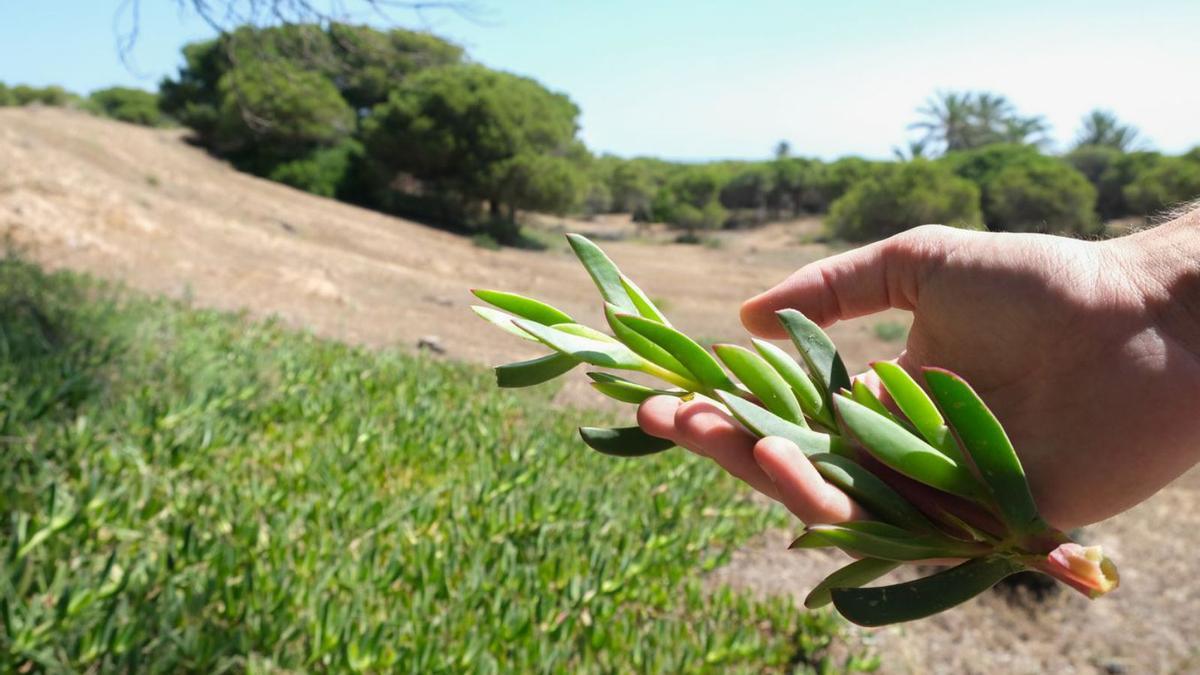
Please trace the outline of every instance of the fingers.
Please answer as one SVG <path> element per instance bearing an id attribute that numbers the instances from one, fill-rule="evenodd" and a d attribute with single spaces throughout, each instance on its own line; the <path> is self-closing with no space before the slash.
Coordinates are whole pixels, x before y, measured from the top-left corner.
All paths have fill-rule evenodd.
<path id="1" fill-rule="evenodd" d="M 870 518 L 866 511 L 842 491 L 824 480 L 813 465 L 793 442 L 777 437 L 767 437 L 758 441 L 754 447 L 754 456 L 758 464 L 771 479 L 778 490 L 780 501 L 805 524 L 835 523 Z"/>
<path id="2" fill-rule="evenodd" d="M 891 308 L 910 310 L 915 306 L 919 283 L 926 270 L 944 256 L 950 241 L 962 235 L 960 231 L 939 226 L 923 226 L 881 241 L 808 264 L 774 287 L 744 303 L 741 310 L 742 321 L 750 332 L 763 337 L 777 339 L 787 337 L 774 314 L 784 308 L 795 308 L 822 327 L 840 320 L 858 317 Z"/>
<path id="3" fill-rule="evenodd" d="M 649 434 L 672 440 L 694 452 L 711 458 L 726 470 L 766 495 L 781 502 L 806 524 L 831 523 L 870 517 L 859 505 L 837 488 L 826 482 L 794 443 L 780 438 L 771 437 L 757 440 L 736 423 L 727 413 L 714 403 L 704 400 L 681 402 L 675 397 L 659 396 L 647 400 L 638 408 L 638 423 Z"/>
<path id="4" fill-rule="evenodd" d="M 698 454 L 709 457 L 734 476 L 750 484 L 753 488 L 774 499 L 780 498 L 774 485 L 754 460 L 753 450 L 755 439 L 741 427 L 723 410 L 712 402 L 701 399 L 682 403 L 676 397 L 660 396 L 649 399 L 640 406 L 638 412 L 638 423 L 649 434 L 670 440 Z"/>

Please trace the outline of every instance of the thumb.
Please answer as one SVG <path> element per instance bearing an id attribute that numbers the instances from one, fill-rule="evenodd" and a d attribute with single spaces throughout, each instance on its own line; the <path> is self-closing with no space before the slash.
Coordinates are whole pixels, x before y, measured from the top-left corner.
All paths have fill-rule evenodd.
<path id="1" fill-rule="evenodd" d="M 745 302 L 741 309 L 742 322 L 751 333 L 768 338 L 779 339 L 787 336 L 774 313 L 786 308 L 796 309 L 823 327 L 840 320 L 871 314 L 889 308 L 912 310 L 915 306 L 921 280 L 944 258 L 949 242 L 964 234 L 961 230 L 940 226 L 922 226 L 881 241 L 811 263 L 799 269 L 778 285 Z"/>

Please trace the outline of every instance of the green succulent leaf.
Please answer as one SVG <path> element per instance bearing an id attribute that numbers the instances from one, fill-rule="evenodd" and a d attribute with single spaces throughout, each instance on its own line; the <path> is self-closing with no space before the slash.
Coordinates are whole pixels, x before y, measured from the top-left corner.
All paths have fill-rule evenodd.
<path id="1" fill-rule="evenodd" d="M 876 475 L 849 458 L 829 453 L 819 453 L 808 457 L 821 475 L 832 484 L 845 492 L 882 521 L 916 532 L 936 532 L 938 528 L 906 499 L 896 492 L 885 482 Z"/>
<path id="2" fill-rule="evenodd" d="M 846 397 L 838 395 L 835 399 L 835 407 L 839 417 L 848 430 L 870 454 L 897 471 L 913 479 L 949 493 L 977 501 L 982 497 L 979 486 L 967 468 L 958 464 L 884 415 Z"/>
<path id="3" fill-rule="evenodd" d="M 508 292 L 484 289 L 472 289 L 472 293 L 482 300 L 516 316 L 527 319 L 546 325 L 550 325 L 562 323 L 570 323 L 574 321 L 568 314 L 543 302 L 514 293 Z"/>
<path id="4" fill-rule="evenodd" d="M 894 423 L 914 432 L 913 427 L 889 410 L 866 384 L 861 379 L 852 383 L 850 398 L 873 411 L 887 418 Z"/>
<path id="5" fill-rule="evenodd" d="M 911 375 L 895 362 L 881 361 L 872 364 L 872 368 L 878 376 L 891 397 L 918 433 L 933 447 L 940 450 L 958 463 L 962 464 L 962 457 L 957 445 L 936 405 Z"/>
<path id="6" fill-rule="evenodd" d="M 620 271 L 610 258 L 597 246 L 587 238 L 577 234 L 567 234 L 567 239 L 575 254 L 590 275 L 605 301 L 615 306 L 623 312 L 638 313 L 638 308 L 622 284 Z"/>
<path id="7" fill-rule="evenodd" d="M 737 395 L 724 391 L 716 391 L 717 397 L 729 410 L 733 417 L 753 434 L 759 437 L 774 436 L 782 437 L 795 443 L 806 456 L 822 453 L 850 454 L 852 450 L 840 437 L 815 431 L 792 423 L 774 414 L 762 407 Z"/>
<path id="8" fill-rule="evenodd" d="M 854 521 L 837 524 L 810 525 L 803 534 L 793 542 L 791 548 L 805 548 L 836 547 L 848 552 L 870 557 L 898 561 L 913 561 L 952 557 L 972 557 L 987 551 L 988 547 L 929 534 L 915 534 L 885 523 L 872 521 Z"/>
<path id="9" fill-rule="evenodd" d="M 924 375 L 933 395 L 957 437 L 973 462 L 1007 525 L 1016 532 L 1026 534 L 1043 531 L 1047 526 L 1040 516 L 1020 461 L 1002 426 L 975 391 L 963 379 L 948 371 L 939 369 L 925 369 Z"/>
<path id="10" fill-rule="evenodd" d="M 674 447 L 674 442 L 646 434 L 639 426 L 618 428 L 580 427 L 579 432 L 582 440 L 590 447 L 603 454 L 624 457 L 636 457 L 658 453 Z"/>
<path id="11" fill-rule="evenodd" d="M 834 605 L 841 615 L 855 624 L 870 627 L 886 625 L 923 618 L 951 608 L 966 601 L 988 589 L 1004 578 L 1023 569 L 1022 565 L 1005 557 L 994 556 L 971 560 L 952 568 L 912 582 L 869 588 L 833 588 L 831 592 Z"/>
<path id="12" fill-rule="evenodd" d="M 613 305 L 605 302 L 605 317 L 616 338 L 636 353 L 654 363 L 689 380 L 696 380 L 695 376 L 677 359 L 669 352 L 653 341 L 634 330 L 618 319 L 618 309 Z"/>
<path id="13" fill-rule="evenodd" d="M 566 373 L 579 364 L 579 360 L 569 355 L 556 352 L 536 359 L 512 363 L 499 366 L 494 369 L 498 386 L 504 388 L 516 388 L 532 386 L 546 382 Z"/>
<path id="14" fill-rule="evenodd" d="M 843 361 L 829 337 L 820 327 L 798 311 L 790 308 L 777 312 L 777 316 L 792 340 L 827 400 L 836 392 L 843 388 L 850 389 L 850 379 Z"/>
<path id="15" fill-rule="evenodd" d="M 836 429 L 836 421 L 820 390 L 800 364 L 781 348 L 769 342 L 752 338 L 752 342 L 759 353 L 791 387 L 803 411 L 827 429 Z"/>
<path id="16" fill-rule="evenodd" d="M 809 609 L 816 609 L 829 604 L 832 600 L 831 590 L 835 588 L 855 588 L 860 587 L 885 575 L 900 565 L 900 562 L 873 558 L 863 558 L 847 565 L 830 574 L 813 589 L 804 600 L 805 607 Z"/>
<path id="17" fill-rule="evenodd" d="M 735 386 L 726 374 L 717 360 L 700 345 L 676 329 L 646 318 L 629 314 L 617 314 L 617 320 L 673 355 L 696 379 L 702 385 L 710 389 L 736 390 Z"/>
<path id="18" fill-rule="evenodd" d="M 768 410 L 792 423 L 807 428 L 803 412 L 797 399 L 791 388 L 779 373 L 764 359 L 756 353 L 737 345 L 723 344 L 714 346 L 713 350 L 720 359 L 729 369 L 762 403 Z"/>
<path id="19" fill-rule="evenodd" d="M 474 305 L 470 307 L 474 313 L 480 317 L 505 331 L 524 339 L 536 342 L 536 338 L 533 337 L 513 324 L 514 316 L 492 308 L 483 306 Z"/>
<path id="20" fill-rule="evenodd" d="M 551 328 L 573 335 L 603 342 L 614 343 L 619 342 L 614 337 L 586 325 L 575 323 L 552 324 Z"/>
<path id="21" fill-rule="evenodd" d="M 667 318 L 649 297 L 628 277 L 622 274 L 620 278 L 621 283 L 626 292 L 635 306 L 638 314 L 648 319 L 656 321 L 665 325 L 671 325 Z"/>
<path id="22" fill-rule="evenodd" d="M 665 390 L 652 388 L 611 374 L 598 372 L 590 372 L 586 374 L 594 381 L 590 385 L 601 393 L 616 400 L 627 403 L 640 404 L 650 397 L 659 395 L 682 396 L 688 392 L 677 390 Z"/>
<path id="23" fill-rule="evenodd" d="M 632 370 L 643 370 L 647 362 L 623 345 L 614 341 L 604 341 L 569 333 L 556 328 L 521 319 L 515 319 L 513 323 L 556 351 L 571 355 L 577 359 L 596 366 Z"/>

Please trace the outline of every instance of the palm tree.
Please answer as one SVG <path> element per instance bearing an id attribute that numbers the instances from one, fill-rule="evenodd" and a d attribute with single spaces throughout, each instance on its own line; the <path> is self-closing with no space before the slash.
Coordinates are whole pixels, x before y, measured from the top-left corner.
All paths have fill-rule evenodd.
<path id="1" fill-rule="evenodd" d="M 1040 146 L 1048 142 L 1046 133 L 1049 129 L 1049 125 L 1041 115 L 1026 117 L 1013 116 L 1004 121 L 1003 138 L 1004 142 Z"/>
<path id="2" fill-rule="evenodd" d="M 893 147 L 892 151 L 897 160 L 903 162 L 926 158 L 928 157 L 928 142 L 924 140 L 911 141 L 911 140 L 907 142 L 907 148 Z"/>
<path id="3" fill-rule="evenodd" d="M 1006 97 L 989 92 L 980 92 L 971 97 L 970 103 L 972 124 L 970 147 L 977 147 L 1005 140 L 1007 128 L 1010 121 L 1015 115 L 1013 106 Z"/>
<path id="4" fill-rule="evenodd" d="M 1081 129 L 1075 141 L 1075 147 L 1088 146 L 1107 146 L 1124 152 L 1134 149 L 1138 141 L 1138 130 L 1133 126 L 1121 123 L 1112 111 L 1096 109 L 1084 116 Z"/>
<path id="5" fill-rule="evenodd" d="M 942 145 L 946 152 L 973 147 L 973 96 L 968 92 L 940 92 L 928 100 L 917 112 L 925 118 L 908 126 L 912 129 L 924 131 L 923 143 Z"/>

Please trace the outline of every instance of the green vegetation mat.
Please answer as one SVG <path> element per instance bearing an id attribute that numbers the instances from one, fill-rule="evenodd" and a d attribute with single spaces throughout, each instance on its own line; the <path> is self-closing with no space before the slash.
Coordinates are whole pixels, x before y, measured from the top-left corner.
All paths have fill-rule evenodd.
<path id="1" fill-rule="evenodd" d="M 548 406 L 550 391 L 498 392 L 485 369 L 342 345 L 280 326 L 125 294 L 73 274 L 49 274 L 9 257 L 0 267 L 0 671 L 334 671 L 477 672 L 684 671 L 825 672 L 873 665 L 860 649 L 839 640 L 843 624 L 827 612 L 804 613 L 783 600 L 763 602 L 726 590 L 706 592 L 702 575 L 727 560 L 731 550 L 782 514 L 765 510 L 711 464 L 677 451 L 634 463 L 592 453 L 573 437 L 577 414 Z"/>

